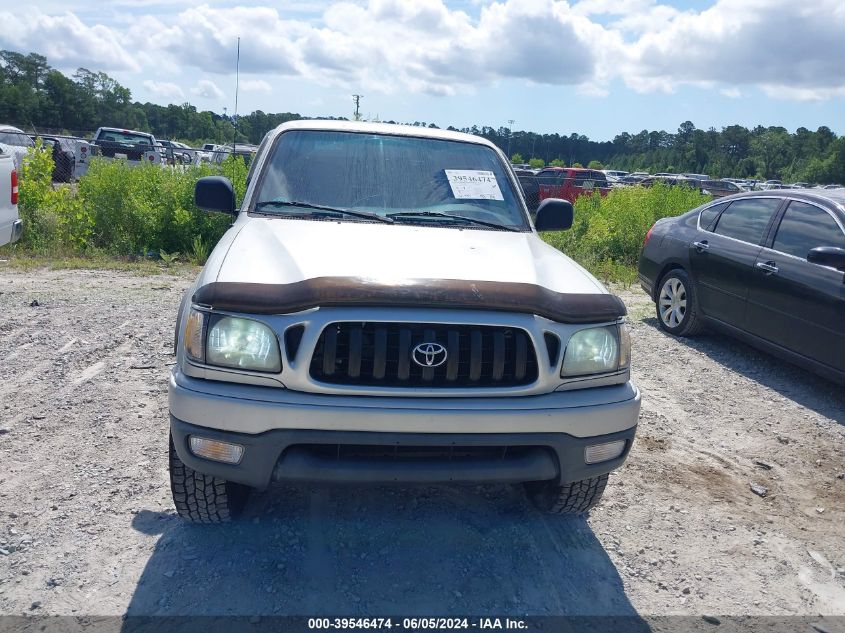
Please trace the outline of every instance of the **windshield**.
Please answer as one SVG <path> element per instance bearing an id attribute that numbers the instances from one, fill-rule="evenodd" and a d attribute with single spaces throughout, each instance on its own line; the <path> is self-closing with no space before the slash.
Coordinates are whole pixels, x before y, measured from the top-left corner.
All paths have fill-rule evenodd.
<path id="1" fill-rule="evenodd" d="M 33 140 L 25 134 L 17 132 L 0 132 L 0 142 L 8 145 L 28 147 L 33 146 L 34 144 Z"/>
<path id="2" fill-rule="evenodd" d="M 98 140 L 129 145 L 138 145 L 142 144 L 151 145 L 151 136 L 122 131 L 104 130 L 99 135 Z"/>
<path id="3" fill-rule="evenodd" d="M 284 203 L 300 203 L 349 211 L 366 212 L 393 219 L 397 223 L 421 223 L 489 229 L 484 223 L 513 228 L 529 228 L 504 167 L 496 152 L 482 145 L 445 140 L 378 134 L 304 130 L 283 133 L 277 142 L 258 186 L 253 207 L 264 213 L 283 215 L 317 215 L 317 210 Z M 363 221 L 360 217 L 344 213 L 343 221 Z"/>

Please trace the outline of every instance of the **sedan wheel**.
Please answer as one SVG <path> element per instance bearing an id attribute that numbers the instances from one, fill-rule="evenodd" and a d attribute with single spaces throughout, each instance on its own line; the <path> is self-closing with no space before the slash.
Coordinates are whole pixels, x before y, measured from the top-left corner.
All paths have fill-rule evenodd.
<path id="1" fill-rule="evenodd" d="M 656 310 L 661 328 L 673 335 L 680 336 L 692 336 L 700 332 L 704 326 L 702 319 L 699 315 L 695 286 L 684 269 L 671 269 L 661 280 L 657 286 L 660 290 L 656 297 Z"/>
<path id="2" fill-rule="evenodd" d="M 680 326 L 683 322 L 686 316 L 687 310 L 687 290 L 681 280 L 673 276 L 669 276 L 665 281 L 661 289 L 658 301 L 659 312 L 661 320 L 666 327 L 674 329 Z"/>

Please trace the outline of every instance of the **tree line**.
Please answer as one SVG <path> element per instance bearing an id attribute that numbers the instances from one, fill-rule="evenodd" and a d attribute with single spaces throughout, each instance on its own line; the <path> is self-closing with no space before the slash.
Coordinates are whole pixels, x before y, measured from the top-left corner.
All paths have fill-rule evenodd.
<path id="1" fill-rule="evenodd" d="M 801 127 L 793 133 L 780 126 L 746 128 L 738 125 L 703 130 L 686 120 L 675 132 L 643 130 L 637 133 L 620 132 L 612 141 L 596 142 L 581 134 L 545 134 L 484 126 L 448 129 L 479 135 L 491 141 L 507 152 L 533 164 L 598 165 L 628 171 L 706 173 L 713 177 L 779 178 L 790 182 L 845 183 L 845 137 L 839 137 L 826 125 L 814 131 Z M 268 113 L 258 110 L 238 117 L 199 110 L 189 103 L 164 105 L 132 101 L 131 91 L 104 73 L 80 68 L 70 77 L 49 66 L 47 58 L 35 53 L 25 54 L 0 50 L 0 122 L 13 124 L 29 131 L 89 132 L 101 126 L 123 127 L 151 132 L 157 137 L 183 140 L 193 144 L 208 142 L 247 142 L 257 144 L 268 130 L 287 121 L 305 118 L 296 113 Z M 433 124 L 415 120 L 411 125 L 437 127 Z"/>

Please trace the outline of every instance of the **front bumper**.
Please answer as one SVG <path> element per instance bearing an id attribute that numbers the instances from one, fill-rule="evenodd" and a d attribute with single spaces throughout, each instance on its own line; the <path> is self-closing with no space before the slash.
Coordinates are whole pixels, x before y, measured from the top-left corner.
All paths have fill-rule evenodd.
<path id="1" fill-rule="evenodd" d="M 581 439 L 564 433 L 472 433 L 450 434 L 297 430 L 275 430 L 256 435 L 219 431 L 185 423 L 171 415 L 171 434 L 175 449 L 183 463 L 198 472 L 258 488 L 265 488 L 272 482 L 385 483 L 518 483 L 532 481 L 572 482 L 608 473 L 621 465 L 629 453 L 635 434 L 636 426 L 614 434 Z M 237 466 L 197 457 L 189 449 L 190 435 L 241 445 L 245 450 Z M 624 449 L 618 457 L 596 464 L 585 463 L 585 450 L 589 445 L 624 440 Z M 487 448 L 476 455 L 467 452 Z"/>
<path id="2" fill-rule="evenodd" d="M 171 434 L 181 460 L 196 471 L 263 489 L 272 481 L 378 481 L 433 482 L 440 481 L 509 482 L 542 480 L 575 481 L 609 472 L 623 463 L 634 437 L 640 408 L 640 393 L 631 383 L 534 396 L 487 398 L 401 398 L 327 395 L 190 378 L 177 370 L 170 377 Z M 411 460 L 347 460 L 326 458 L 326 447 L 502 447 L 502 456 L 492 459 L 481 457 L 463 461 L 443 458 Z M 191 435 L 243 445 L 244 455 L 239 465 L 230 465 L 194 456 L 187 447 Z M 597 464 L 586 464 L 583 454 L 586 446 L 625 439 L 625 447 L 620 457 Z"/>

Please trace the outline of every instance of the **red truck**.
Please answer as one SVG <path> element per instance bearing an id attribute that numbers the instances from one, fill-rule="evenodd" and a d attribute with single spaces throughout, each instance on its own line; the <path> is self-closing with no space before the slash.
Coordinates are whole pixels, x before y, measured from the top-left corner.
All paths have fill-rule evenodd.
<path id="1" fill-rule="evenodd" d="M 581 168 L 548 167 L 537 173 L 536 177 L 539 184 L 539 201 L 549 198 L 557 198 L 567 200 L 574 204 L 577 198 L 582 195 L 590 195 L 597 189 L 603 197 L 610 191 L 610 186 L 604 173 L 596 170 Z"/>

